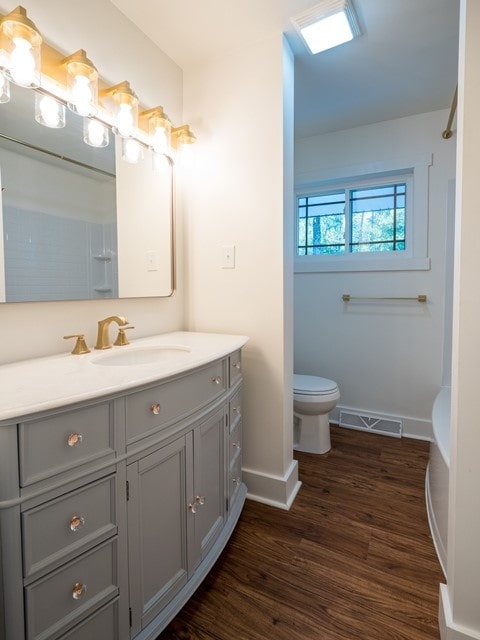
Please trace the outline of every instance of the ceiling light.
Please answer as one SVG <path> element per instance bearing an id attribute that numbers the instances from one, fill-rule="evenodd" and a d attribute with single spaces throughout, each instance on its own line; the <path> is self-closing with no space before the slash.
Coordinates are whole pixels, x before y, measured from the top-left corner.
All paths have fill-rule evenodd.
<path id="1" fill-rule="evenodd" d="M 360 35 L 358 20 L 351 0 L 324 0 L 315 6 L 293 18 L 292 22 L 313 54 L 321 52 L 347 42 Z"/>

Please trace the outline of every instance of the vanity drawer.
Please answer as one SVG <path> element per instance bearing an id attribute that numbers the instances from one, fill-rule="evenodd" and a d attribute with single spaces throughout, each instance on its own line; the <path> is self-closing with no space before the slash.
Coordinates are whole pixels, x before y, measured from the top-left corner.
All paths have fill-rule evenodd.
<path id="1" fill-rule="evenodd" d="M 24 577 L 29 578 L 37 572 L 58 566 L 67 559 L 75 556 L 116 533 L 115 494 L 115 476 L 110 476 L 23 513 L 22 518 L 24 564 Z"/>
<path id="2" fill-rule="evenodd" d="M 191 374 L 170 382 L 126 396 L 127 442 L 132 442 L 163 426 L 171 423 L 196 411 L 224 393 L 227 387 L 226 373 L 226 361 L 218 361 Z"/>
<path id="3" fill-rule="evenodd" d="M 61 640 L 113 640 L 119 637 L 118 612 L 118 599 L 107 606 L 96 612 L 84 622 L 79 624 L 71 632 L 61 636 Z"/>
<path id="4" fill-rule="evenodd" d="M 68 565 L 25 588 L 27 618 L 27 640 L 45 640 L 57 637 L 62 631 L 66 631 L 81 619 L 115 597 L 118 593 L 116 573 L 116 541 L 115 539 L 94 549 Z"/>
<path id="5" fill-rule="evenodd" d="M 74 410 L 76 411 L 58 413 L 38 420 L 20 423 L 19 435 L 20 445 L 20 484 L 24 487 L 49 477 L 54 476 L 100 459 L 114 458 L 113 405 L 109 403 L 101 403 Z"/>
<path id="6" fill-rule="evenodd" d="M 242 405 L 242 393 L 240 388 L 233 396 L 230 400 L 229 405 L 229 418 L 230 430 L 232 430 L 237 422 L 241 419 Z"/>
<path id="7" fill-rule="evenodd" d="M 241 350 L 237 350 L 239 351 L 233 353 L 229 358 L 229 377 L 230 375 L 229 383 L 231 387 L 237 380 L 241 378 L 242 372 Z"/>

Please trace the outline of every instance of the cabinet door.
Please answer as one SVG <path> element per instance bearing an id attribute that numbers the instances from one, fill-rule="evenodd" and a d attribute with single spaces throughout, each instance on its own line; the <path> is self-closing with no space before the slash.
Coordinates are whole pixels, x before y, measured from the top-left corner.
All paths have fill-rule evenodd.
<path id="1" fill-rule="evenodd" d="M 127 479 L 129 484 L 128 517 L 128 533 L 130 588 L 130 600 L 132 612 L 132 637 L 149 623 L 188 581 L 188 555 L 187 498 L 193 494 L 192 472 L 192 435 L 188 434 L 127 467 Z"/>
<path id="2" fill-rule="evenodd" d="M 193 555 L 190 559 L 188 571 L 192 572 L 208 552 L 223 528 L 226 510 L 225 493 L 225 434 L 226 428 L 225 411 L 223 407 L 194 430 L 194 498 L 197 508 L 193 519 L 195 533 L 194 538 Z"/>

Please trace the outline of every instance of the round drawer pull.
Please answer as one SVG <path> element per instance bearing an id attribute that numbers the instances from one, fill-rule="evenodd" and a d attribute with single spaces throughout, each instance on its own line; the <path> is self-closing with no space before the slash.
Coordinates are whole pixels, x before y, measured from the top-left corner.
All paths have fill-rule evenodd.
<path id="1" fill-rule="evenodd" d="M 81 434 L 76 433 L 72 433 L 68 436 L 67 441 L 68 447 L 72 447 L 80 445 L 82 443 L 83 437 Z"/>
<path id="2" fill-rule="evenodd" d="M 188 504 L 188 507 L 193 514 L 195 514 L 197 511 L 197 504 L 196 500 Z"/>
<path id="3" fill-rule="evenodd" d="M 214 383 L 218 385 L 220 385 L 222 381 L 222 378 L 219 376 L 215 376 L 211 378 L 212 383 Z"/>
<path id="4" fill-rule="evenodd" d="M 85 594 L 87 590 L 87 586 L 82 583 L 78 582 L 73 585 L 72 592 L 72 597 L 73 599 L 78 600 L 82 598 Z"/>
<path id="5" fill-rule="evenodd" d="M 74 515 L 71 519 L 70 522 L 70 527 L 71 531 L 75 532 L 79 530 L 80 528 L 84 526 L 85 522 L 85 519 L 81 516 Z"/>
<path id="6" fill-rule="evenodd" d="M 159 415 L 160 411 L 161 411 L 161 407 L 160 403 L 156 402 L 150 406 L 150 411 L 155 415 Z"/>
<path id="7" fill-rule="evenodd" d="M 236 477 L 232 479 L 233 484 L 236 486 L 240 485 L 241 483 L 241 479 L 240 477 Z"/>
<path id="8" fill-rule="evenodd" d="M 241 368 L 241 363 L 239 362 L 234 362 L 236 363 L 232 363 L 232 367 L 237 369 L 238 370 L 242 369 Z"/>
<path id="9" fill-rule="evenodd" d="M 197 495 L 195 499 L 195 502 L 199 505 L 204 505 L 205 503 L 205 497 L 202 495 Z"/>

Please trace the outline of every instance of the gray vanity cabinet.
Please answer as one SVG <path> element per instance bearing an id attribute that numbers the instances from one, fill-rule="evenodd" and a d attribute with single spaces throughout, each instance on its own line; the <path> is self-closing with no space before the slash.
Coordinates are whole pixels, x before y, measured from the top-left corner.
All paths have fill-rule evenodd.
<path id="1" fill-rule="evenodd" d="M 183 436 L 128 465 L 127 478 L 129 484 L 128 511 L 128 539 L 132 636 L 148 625 L 186 584 L 221 533 L 225 522 L 225 470 L 224 455 L 226 422 L 225 411 L 222 407 Z"/>
<path id="2" fill-rule="evenodd" d="M 247 492 L 241 478 L 241 364 L 239 351 L 175 376 L 114 394 L 110 392 L 89 400 L 0 423 L 0 640 L 153 640 L 191 596 L 215 562 L 235 527 Z"/>
<path id="3" fill-rule="evenodd" d="M 190 434 L 183 436 L 129 465 L 127 471 L 128 489 L 127 515 L 128 519 L 128 540 L 131 623 L 132 637 L 145 627 L 185 585 L 188 579 L 188 569 L 187 552 L 190 533 L 187 529 L 187 512 L 186 507 L 188 496 L 193 494 L 193 487 L 191 470 L 192 462 L 192 438 Z"/>

